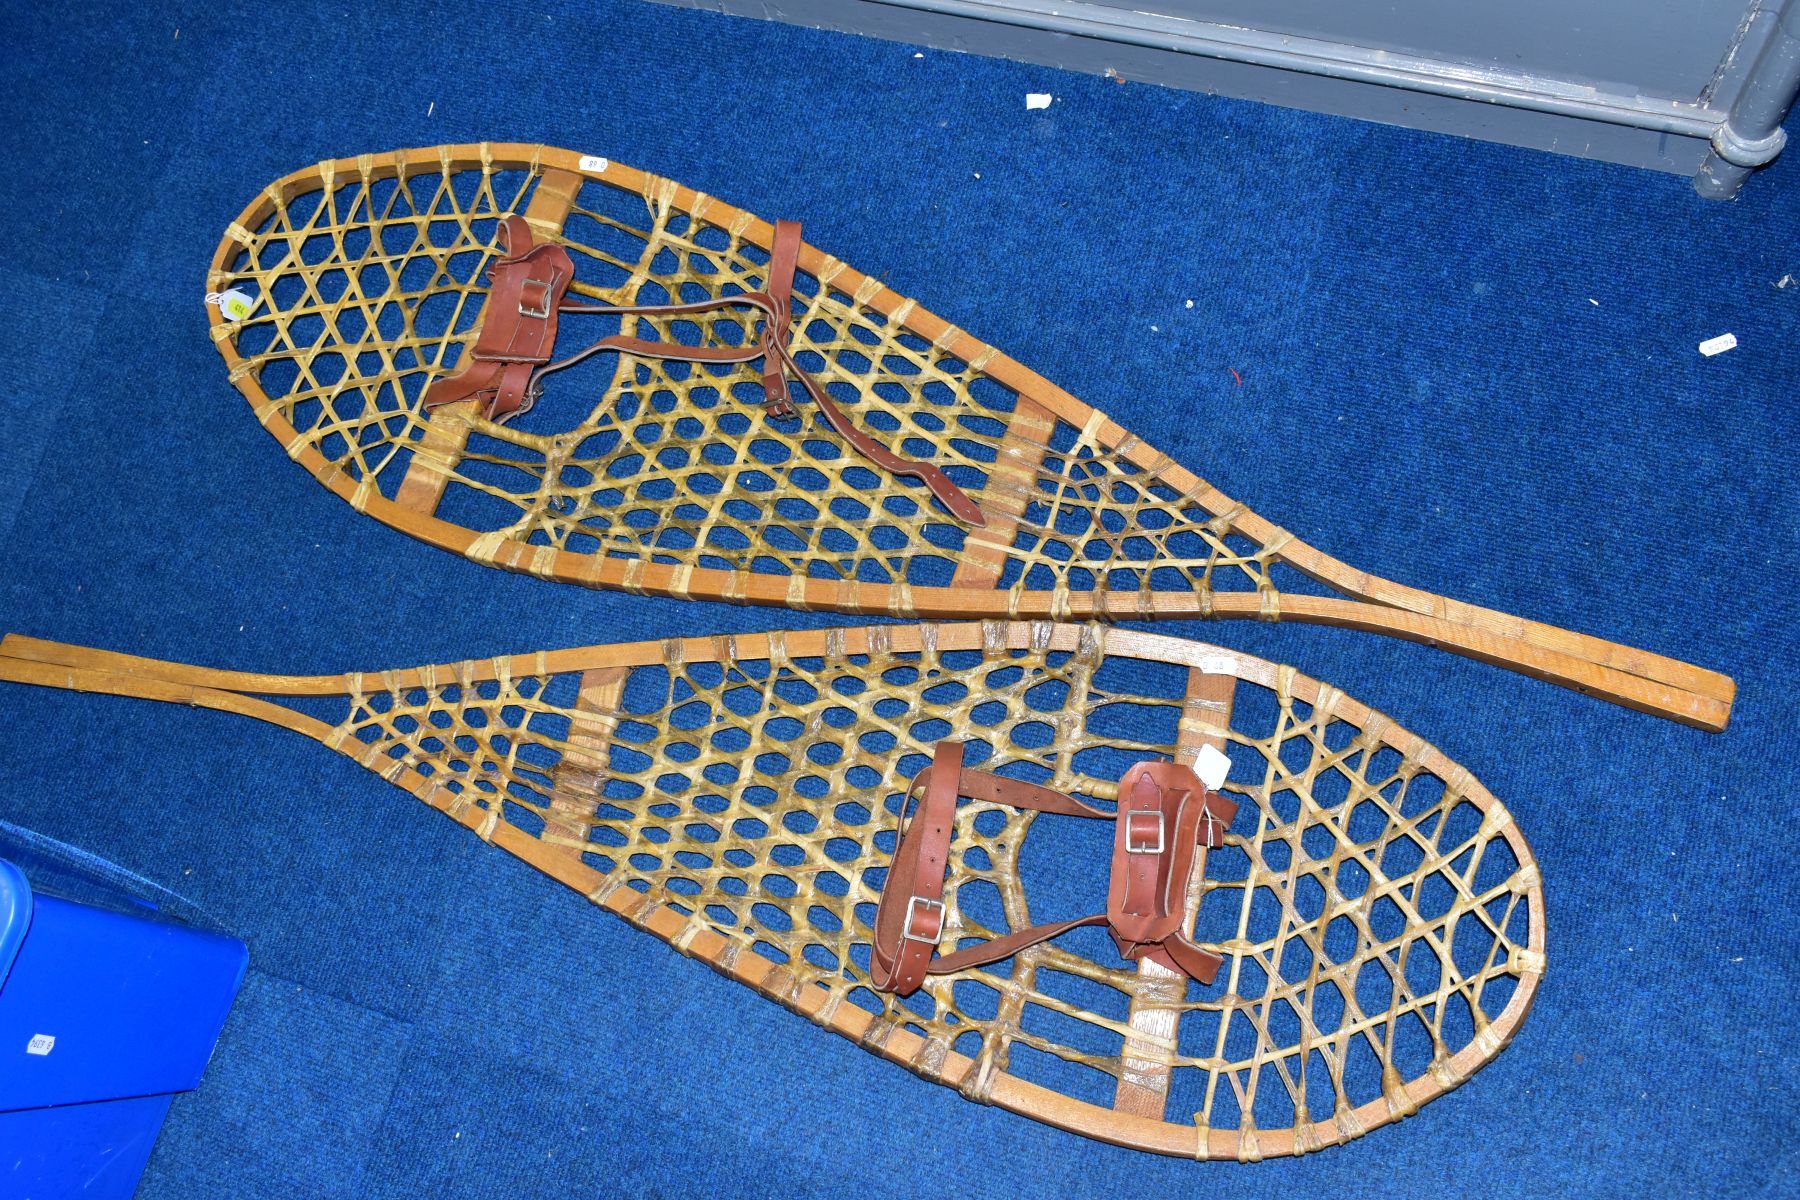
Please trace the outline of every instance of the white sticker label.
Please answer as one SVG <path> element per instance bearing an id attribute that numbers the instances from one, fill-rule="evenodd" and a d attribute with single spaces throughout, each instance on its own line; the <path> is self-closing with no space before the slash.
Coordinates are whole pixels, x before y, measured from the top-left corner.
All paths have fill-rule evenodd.
<path id="1" fill-rule="evenodd" d="M 37 1056 L 47 1056 L 53 1048 L 56 1040 L 54 1036 L 40 1033 L 32 1036 L 28 1043 L 26 1050 L 27 1054 Z"/>
<path id="2" fill-rule="evenodd" d="M 1201 658 L 1199 662 L 1199 670 L 1205 674 L 1230 675 L 1235 674 L 1235 659 L 1225 655 L 1209 655 Z"/>
<path id="3" fill-rule="evenodd" d="M 1209 790 L 1217 790 L 1226 779 L 1231 764 L 1227 755 L 1208 743 L 1200 748 L 1195 764 L 1195 772 Z"/>
<path id="4" fill-rule="evenodd" d="M 228 320 L 237 321 L 243 320 L 255 309 L 257 302 L 255 298 L 243 290 L 234 288 L 221 293 L 210 293 L 205 297 L 208 303 L 216 305 Z"/>
<path id="5" fill-rule="evenodd" d="M 1047 109 L 1053 101 L 1053 95 L 1048 93 L 1027 93 L 1025 99 L 1026 110 L 1038 110 Z"/>
<path id="6" fill-rule="evenodd" d="M 1198 775 L 1206 786 L 1215 793 L 1226 779 L 1226 775 L 1231 769 L 1231 761 L 1224 750 L 1209 745 L 1201 748 L 1199 755 L 1193 759 L 1193 774 Z"/>
<path id="7" fill-rule="evenodd" d="M 578 163 L 579 169 L 585 172 L 604 172 L 609 164 L 607 158 L 596 156 L 581 156 Z"/>
<path id="8" fill-rule="evenodd" d="M 1733 333 L 1726 333 L 1699 343 L 1698 349 L 1705 357 L 1711 357 L 1737 347 L 1737 340 Z"/>

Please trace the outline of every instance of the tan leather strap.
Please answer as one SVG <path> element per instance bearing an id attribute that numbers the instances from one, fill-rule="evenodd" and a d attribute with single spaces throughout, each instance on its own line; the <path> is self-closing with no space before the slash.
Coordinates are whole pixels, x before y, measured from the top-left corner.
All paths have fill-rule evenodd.
<path id="1" fill-rule="evenodd" d="M 911 995 L 929 974 L 941 974 L 1000 960 L 1077 926 L 1106 922 L 1104 914 L 1029 928 L 936 959 L 932 957 L 944 931 L 942 894 L 955 808 L 960 795 L 1015 807 L 1111 821 L 1113 815 L 1055 790 L 961 766 L 965 744 L 946 740 L 936 746 L 933 763 L 916 777 L 908 792 L 909 802 L 923 790 L 923 799 L 909 823 L 903 809 L 901 833 L 878 908 L 872 950 L 872 974 L 876 988 Z"/>
<path id="2" fill-rule="evenodd" d="M 540 377 L 565 369 L 598 353 L 610 351 L 668 360 L 719 363 L 742 363 L 761 357 L 765 351 L 761 342 L 742 347 L 699 347 L 648 340 L 626 335 L 609 335 L 568 356 L 545 366 L 539 372 Z M 764 292 L 734 294 L 703 301 L 674 304 L 629 306 L 563 304 L 560 312 L 584 315 L 682 315 L 739 307 L 755 308 L 771 319 L 775 311 L 773 301 Z"/>
<path id="3" fill-rule="evenodd" d="M 1002 804 L 1010 807 L 1050 812 L 1065 815 L 1110 820 L 1114 819 L 1114 814 L 1053 789 L 975 769 L 962 768 L 957 790 L 958 795 Z"/>
<path id="4" fill-rule="evenodd" d="M 871 955 L 871 978 L 876 989 L 909 996 L 927 978 L 999 961 L 1081 926 L 1105 924 L 1124 958 L 1153 960 L 1210 985 L 1223 960 L 1217 954 L 1193 943 L 1184 932 L 1186 890 L 1200 845 L 1217 848 L 1237 809 L 1236 803 L 1204 787 L 1189 768 L 1166 762 L 1136 763 L 1121 780 L 1118 812 L 1109 812 L 1048 788 L 961 766 L 964 744 L 947 740 L 937 745 L 932 764 L 915 778 L 907 794 L 908 803 L 924 794 L 909 822 L 904 806 L 897 845 L 877 909 Z M 1103 913 L 1026 928 L 936 957 L 947 923 L 942 899 L 957 797 L 967 796 L 1018 808 L 1116 821 L 1107 910 Z"/>

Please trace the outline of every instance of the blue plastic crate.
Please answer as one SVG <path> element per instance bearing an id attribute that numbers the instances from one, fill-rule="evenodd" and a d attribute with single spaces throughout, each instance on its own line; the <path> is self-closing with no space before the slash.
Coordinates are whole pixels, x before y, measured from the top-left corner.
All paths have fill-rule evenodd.
<path id="1" fill-rule="evenodd" d="M 0 1196 L 29 1200 L 106 1200 L 131 1196 L 174 1094 L 197 1087 L 243 977 L 249 955 L 241 940 L 34 891 L 20 868 L 0 858 Z"/>

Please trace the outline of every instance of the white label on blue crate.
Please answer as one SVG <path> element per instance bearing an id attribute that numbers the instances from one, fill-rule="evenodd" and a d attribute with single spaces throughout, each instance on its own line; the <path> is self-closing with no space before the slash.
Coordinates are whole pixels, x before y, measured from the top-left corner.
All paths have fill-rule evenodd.
<path id="1" fill-rule="evenodd" d="M 586 172 L 604 172 L 608 166 L 608 158 L 588 155 L 580 157 L 578 164 L 580 170 Z"/>
<path id="2" fill-rule="evenodd" d="M 46 1056 L 52 1051 L 56 1040 L 53 1035 L 39 1033 L 31 1037 L 25 1050 L 29 1055 Z"/>

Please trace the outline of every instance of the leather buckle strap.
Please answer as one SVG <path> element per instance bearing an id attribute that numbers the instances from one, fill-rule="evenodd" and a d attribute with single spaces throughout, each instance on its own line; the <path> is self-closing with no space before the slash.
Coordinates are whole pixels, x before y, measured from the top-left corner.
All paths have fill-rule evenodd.
<path id="1" fill-rule="evenodd" d="M 799 222 L 777 220 L 771 246 L 771 254 L 764 289 L 772 303 L 770 318 L 764 325 L 760 343 L 763 356 L 762 386 L 764 391 L 766 413 L 773 419 L 790 419 L 798 416 L 798 411 L 792 401 L 786 369 L 786 350 L 791 330 L 792 288 L 801 242 Z"/>
<path id="2" fill-rule="evenodd" d="M 1165 849 L 1165 821 L 1163 812 L 1132 811 L 1124 814 L 1126 853 L 1131 854 L 1162 855 Z"/>
<path id="3" fill-rule="evenodd" d="M 876 988 L 908 996 L 923 983 L 933 953 L 946 931 L 948 914 L 942 902 L 963 748 L 961 742 L 939 742 L 931 765 L 917 775 L 908 790 L 906 800 L 920 799 L 908 822 L 905 800 L 895 850 L 877 910 L 871 954 L 871 978 Z M 937 918 L 929 940 L 917 926 L 920 919 Z"/>
<path id="4" fill-rule="evenodd" d="M 561 273 L 553 270 L 548 280 L 529 278 L 522 282 L 517 310 L 521 316 L 538 319 L 548 318 L 554 310 L 553 298 Z"/>
<path id="5" fill-rule="evenodd" d="M 1135 764 L 1120 781 L 1120 815 L 1108 893 L 1107 924 L 1121 955 L 1130 959 L 1148 959 L 1210 985 L 1222 961 L 1218 955 L 1192 943 L 1186 936 L 1186 898 L 1192 873 L 1205 867 L 1199 849 L 1220 847 L 1225 829 L 1236 814 L 1237 804 L 1217 792 L 1209 791 L 1189 767 L 1160 761 Z"/>
<path id="6" fill-rule="evenodd" d="M 1120 781 L 1118 810 L 1112 813 L 1048 788 L 961 766 L 964 744 L 946 740 L 937 744 L 932 763 L 908 787 L 907 801 L 923 796 L 908 822 L 904 805 L 895 851 L 877 909 L 871 952 L 871 980 L 876 989 L 909 996 L 926 978 L 999 961 L 1083 925 L 1105 924 L 1124 958 L 1149 959 L 1210 985 L 1223 961 L 1219 955 L 1189 941 L 1185 931 L 1187 886 L 1194 870 L 1203 868 L 1198 849 L 1219 846 L 1237 808 L 1236 803 L 1206 788 L 1188 767 L 1160 761 L 1136 763 Z M 948 914 L 943 900 L 954 811 L 960 795 L 1023 809 L 1115 821 L 1115 838 L 1106 912 L 1022 929 L 933 958 L 947 930 Z"/>
<path id="7" fill-rule="evenodd" d="M 555 344 L 557 312 L 573 276 L 573 261 L 563 246 L 534 242 L 528 223 L 516 214 L 501 221 L 502 254 L 488 267 L 490 293 L 483 324 L 469 353 L 469 364 L 455 375 L 434 380 L 423 396 L 425 410 L 473 398 L 481 404 L 482 415 L 498 422 L 530 407 L 538 392 L 537 367 L 550 361 Z"/>
<path id="8" fill-rule="evenodd" d="M 923 942 L 933 946 L 940 944 L 945 927 L 945 907 L 941 900 L 915 895 L 910 897 L 902 933 L 903 940 Z M 922 917 L 932 920 L 930 933 L 917 932 L 916 926 Z"/>

